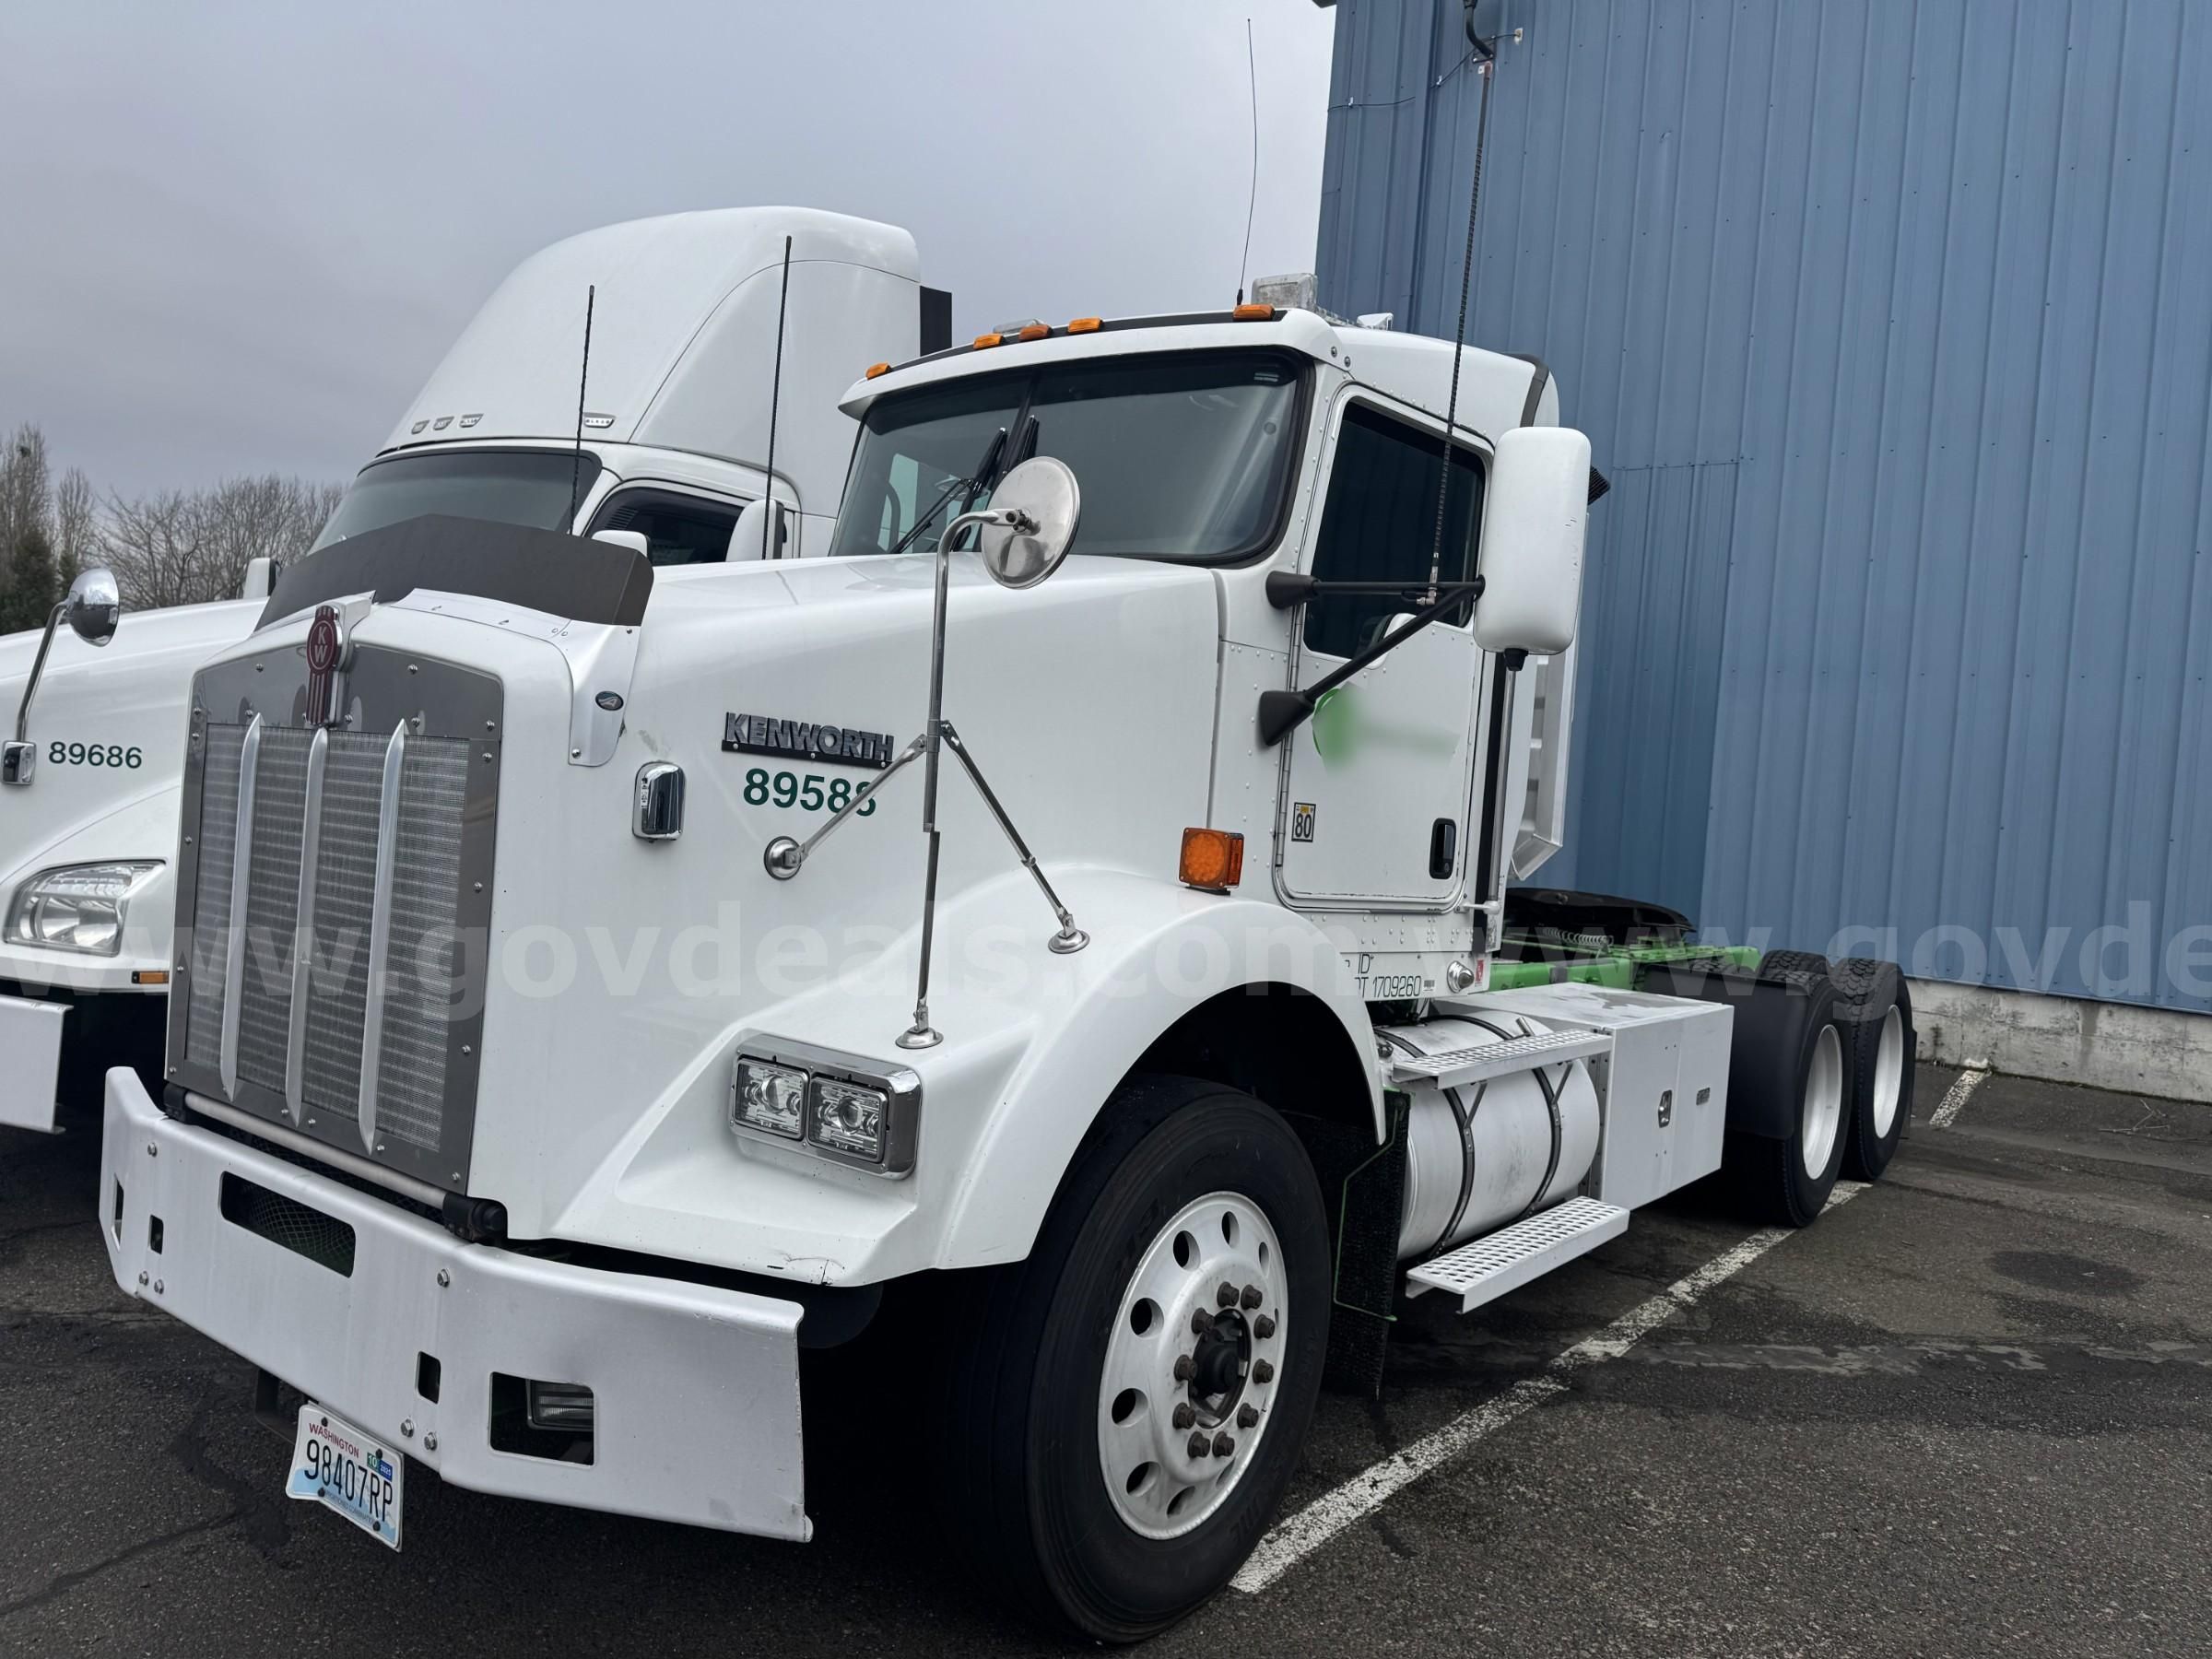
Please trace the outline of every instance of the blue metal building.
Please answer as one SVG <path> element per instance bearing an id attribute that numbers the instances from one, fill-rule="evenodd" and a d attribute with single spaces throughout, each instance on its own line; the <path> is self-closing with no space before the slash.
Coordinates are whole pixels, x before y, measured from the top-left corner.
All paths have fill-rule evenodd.
<path id="1" fill-rule="evenodd" d="M 2212 6 L 2202 0 L 1483 0 L 1476 27 L 1499 40 L 1469 316 L 1471 342 L 1544 357 L 1616 488 L 1594 512 L 1582 641 L 1569 848 L 1537 879 L 1665 900 L 1731 938 L 1895 955 L 1919 975 L 2197 1010 L 2212 1002 Z M 1450 336 L 1456 319 L 1480 86 L 1457 0 L 1338 0 L 1319 255 L 1322 301 L 1339 313 L 1394 311 L 1399 326 Z"/>

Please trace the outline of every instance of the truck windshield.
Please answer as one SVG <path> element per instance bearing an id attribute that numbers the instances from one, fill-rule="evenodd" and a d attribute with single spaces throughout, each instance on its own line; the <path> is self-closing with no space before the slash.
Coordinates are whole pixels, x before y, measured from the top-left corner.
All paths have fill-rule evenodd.
<path id="1" fill-rule="evenodd" d="M 878 399 L 865 418 L 832 548 L 834 556 L 936 549 L 939 528 L 966 508 L 987 505 L 991 482 L 1030 453 L 1055 456 L 1074 468 L 1081 491 L 1081 519 L 1073 551 L 1087 554 L 1197 561 L 1230 560 L 1259 551 L 1274 538 L 1288 494 L 1300 373 L 1297 359 L 1274 351 L 1240 350 L 1088 359 L 927 387 Z M 914 525 L 943 500 L 933 520 L 916 535 Z M 990 475 L 969 489 L 979 467 Z"/>
<path id="2" fill-rule="evenodd" d="M 440 513 L 557 530 L 569 529 L 571 502 L 587 498 L 601 464 L 587 451 L 581 460 L 571 451 L 462 451 L 399 456 L 371 464 L 357 476 L 314 544 L 316 547 L 426 513 Z"/>

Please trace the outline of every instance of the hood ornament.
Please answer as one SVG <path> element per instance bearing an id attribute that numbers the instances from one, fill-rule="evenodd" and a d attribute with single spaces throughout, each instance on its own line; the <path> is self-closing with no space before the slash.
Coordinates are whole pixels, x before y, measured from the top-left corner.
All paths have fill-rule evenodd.
<path id="1" fill-rule="evenodd" d="M 351 641 L 336 606 L 318 606 L 305 642 L 307 670 L 305 724 L 315 728 L 335 724 L 336 683 L 350 657 Z"/>

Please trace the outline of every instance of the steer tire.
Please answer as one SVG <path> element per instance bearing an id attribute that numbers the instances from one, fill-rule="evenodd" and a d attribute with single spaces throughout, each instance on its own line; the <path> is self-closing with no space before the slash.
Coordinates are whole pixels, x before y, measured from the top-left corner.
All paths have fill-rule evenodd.
<path id="1" fill-rule="evenodd" d="M 1869 959 L 1851 959 L 1837 965 L 1833 976 L 1842 1005 L 1843 1033 L 1851 1061 L 1851 1103 L 1845 1126 L 1842 1173 L 1853 1180 L 1877 1181 L 1888 1165 L 1908 1126 L 1913 1104 L 1916 1041 L 1909 988 L 1900 969 L 1895 963 Z"/>
<path id="2" fill-rule="evenodd" d="M 966 1553 L 980 1582 L 1058 1631 L 1099 1642 L 1133 1643 L 1173 1625 L 1224 1586 L 1265 1534 L 1297 1464 L 1321 1382 L 1330 1310 L 1330 1239 L 1324 1199 L 1307 1155 L 1285 1120 L 1255 1098 L 1197 1079 L 1140 1075 L 1119 1087 L 1069 1167 L 1027 1260 L 962 1278 L 945 1342 L 947 1394 L 935 1441 L 948 1536 Z M 1221 1269 L 1263 1297 L 1251 1311 L 1218 1312 L 1213 1253 L 1187 1273 L 1180 1266 L 1189 1230 L 1241 1241 L 1248 1255 L 1272 1231 L 1271 1268 Z M 1115 1433 L 1156 1420 L 1179 1447 L 1198 1431 L 1229 1434 L 1238 1449 L 1222 1456 L 1124 1451 Z M 1150 1383 L 1185 1352 L 1211 1356 L 1206 1377 L 1236 1379 L 1219 1394 L 1198 1396 L 1195 1383 Z M 1226 1402 L 1227 1421 L 1167 1431 L 1191 1400 Z M 1198 1312 L 1230 1334 L 1228 1352 L 1194 1333 Z M 1108 1460 L 1134 1456 L 1130 1476 L 1110 1489 Z M 1190 1526 L 1172 1537 L 1147 1533 L 1155 1506 L 1162 1527 Z M 1239 1423 L 1237 1400 L 1259 1416 L 1257 1428 Z M 1271 1357 L 1272 1375 L 1261 1383 L 1258 1360 Z M 1236 1205 L 1253 1222 L 1232 1228 Z"/>

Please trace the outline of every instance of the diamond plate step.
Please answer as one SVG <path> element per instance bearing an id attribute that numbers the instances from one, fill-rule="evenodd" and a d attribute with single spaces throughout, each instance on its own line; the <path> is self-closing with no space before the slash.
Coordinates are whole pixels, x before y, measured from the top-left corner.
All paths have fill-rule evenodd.
<path id="1" fill-rule="evenodd" d="M 1406 1288 L 1408 1297 L 1439 1288 L 1459 1295 L 1463 1313 L 1512 1290 L 1626 1231 L 1630 1212 L 1622 1207 L 1578 1196 L 1409 1269 Z"/>
<path id="2" fill-rule="evenodd" d="M 1392 1062 L 1392 1081 L 1396 1084 L 1415 1084 L 1448 1088 L 1606 1053 L 1612 1046 L 1613 1037 L 1607 1032 L 1559 1031 L 1515 1038 L 1491 1043 L 1427 1054 L 1398 1054 Z"/>

